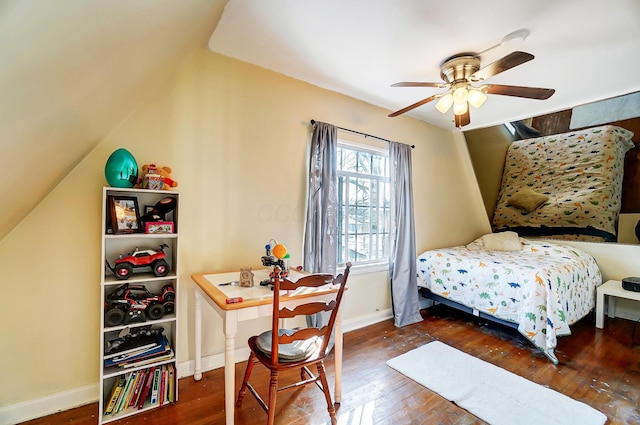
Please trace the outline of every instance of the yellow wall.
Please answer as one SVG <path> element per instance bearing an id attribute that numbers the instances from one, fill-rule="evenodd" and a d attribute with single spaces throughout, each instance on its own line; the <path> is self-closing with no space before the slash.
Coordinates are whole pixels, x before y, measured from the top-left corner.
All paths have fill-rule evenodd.
<path id="1" fill-rule="evenodd" d="M 124 147 L 134 154 L 139 164 L 151 162 L 172 166 L 181 196 L 180 223 L 181 282 L 179 292 L 180 345 L 177 353 L 179 363 L 193 360 L 193 285 L 189 276 L 195 272 L 235 270 L 242 266 L 259 267 L 264 245 L 272 237 L 288 246 L 294 266 L 302 262 L 307 159 L 311 131 L 310 118 L 417 146 L 413 151 L 414 190 L 418 250 L 467 242 L 483 233 L 486 221 L 471 169 L 462 137 L 407 117 L 387 118 L 388 111 L 203 49 L 185 61 L 172 78 L 105 138 L 0 244 L 0 269 L 3 275 L 3 307 L 0 311 L 0 333 L 2 340 L 1 380 L 12 385 L 0 385 L 0 407 L 86 386 L 98 388 L 99 314 L 101 188 L 105 183 L 103 171 L 106 158 L 117 148 Z M 386 272 L 352 276 L 344 314 L 345 322 L 391 308 Z M 222 353 L 224 348 L 220 319 L 210 311 L 204 315 L 205 344 L 203 355 Z M 246 337 L 266 326 L 258 320 L 237 335 L 237 345 L 245 345 Z"/>
<path id="2" fill-rule="evenodd" d="M 498 125 L 464 132 L 467 145 L 481 194 L 484 201 L 487 216 L 492 220 L 495 207 L 498 199 L 501 183 L 505 160 L 508 148 L 513 138 L 504 125 Z"/>

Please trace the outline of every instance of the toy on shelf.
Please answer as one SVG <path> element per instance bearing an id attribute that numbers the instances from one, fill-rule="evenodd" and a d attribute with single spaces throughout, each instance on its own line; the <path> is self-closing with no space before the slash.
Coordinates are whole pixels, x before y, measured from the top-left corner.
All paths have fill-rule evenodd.
<path id="1" fill-rule="evenodd" d="M 168 244 L 161 244 L 158 249 L 143 249 L 141 250 L 137 248 L 132 252 L 120 255 L 112 268 L 109 262 L 105 260 L 108 269 L 112 271 L 117 279 L 122 280 L 128 279 L 131 275 L 134 269 L 150 268 L 154 275 L 158 277 L 163 277 L 170 273 L 170 266 L 166 259 L 166 254 L 163 249 L 168 248 Z"/>
<path id="2" fill-rule="evenodd" d="M 138 322 L 144 322 L 147 320 L 157 320 L 161 318 L 166 314 L 172 314 L 175 310 L 175 291 L 172 285 L 165 285 L 162 289 L 160 294 L 154 294 L 147 290 L 145 286 L 140 284 L 132 285 L 126 283 L 121 285 L 112 293 L 107 298 L 105 309 L 105 326 L 109 327 Z"/>
<path id="3" fill-rule="evenodd" d="M 135 328 L 133 330 L 128 327 L 124 328 L 118 335 L 116 338 L 106 341 L 104 351 L 105 356 L 112 354 L 122 353 L 131 351 L 137 347 L 144 347 L 144 343 L 148 342 L 150 337 L 154 337 L 162 334 L 164 330 L 164 327 L 153 328 L 149 325 Z"/>
<path id="4" fill-rule="evenodd" d="M 109 157 L 105 165 L 105 178 L 110 187 L 129 188 L 134 186 L 138 180 L 138 165 L 133 155 L 128 150 L 121 148 L 113 152 Z"/>
<path id="5" fill-rule="evenodd" d="M 270 285 L 274 285 L 276 280 L 282 281 L 285 278 L 289 276 L 289 261 L 290 255 L 288 254 L 286 246 L 282 244 L 279 244 L 273 239 L 265 246 L 266 254 L 261 258 L 263 266 L 268 267 L 273 266 L 273 270 L 269 273 L 270 279 L 261 282 L 262 286 Z"/>
<path id="6" fill-rule="evenodd" d="M 171 178 L 172 170 L 169 166 L 158 166 L 155 164 L 144 164 L 141 168 L 141 174 L 135 187 L 146 189 L 165 190 L 169 190 L 178 186 L 178 182 Z"/>
<path id="7" fill-rule="evenodd" d="M 158 222 L 165 221 L 166 214 L 172 211 L 176 208 L 177 202 L 176 198 L 172 196 L 168 196 L 158 201 L 151 209 L 139 218 L 143 222 Z"/>

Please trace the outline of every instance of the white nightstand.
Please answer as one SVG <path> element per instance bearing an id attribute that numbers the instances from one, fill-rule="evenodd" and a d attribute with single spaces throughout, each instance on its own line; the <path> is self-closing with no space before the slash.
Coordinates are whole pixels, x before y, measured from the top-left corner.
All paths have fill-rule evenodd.
<path id="1" fill-rule="evenodd" d="M 617 297 L 639 301 L 640 301 L 640 292 L 635 292 L 623 289 L 622 286 L 622 282 L 617 280 L 609 280 L 597 288 L 596 311 L 596 328 L 603 328 L 604 324 L 604 307 L 605 295 L 609 295 L 608 302 L 608 317 L 615 318 L 615 298 Z"/>

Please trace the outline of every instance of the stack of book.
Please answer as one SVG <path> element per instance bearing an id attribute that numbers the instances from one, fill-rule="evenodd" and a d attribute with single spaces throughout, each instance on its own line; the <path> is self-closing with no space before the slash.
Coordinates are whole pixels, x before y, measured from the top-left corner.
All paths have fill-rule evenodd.
<path id="1" fill-rule="evenodd" d="M 151 340 L 145 339 L 132 346 L 127 345 L 116 351 L 104 356 L 104 366 L 107 367 L 117 366 L 121 368 L 139 367 L 148 364 L 171 359 L 175 356 L 168 339 L 162 334 L 151 337 Z"/>
<path id="2" fill-rule="evenodd" d="M 175 402 L 176 398 L 175 389 L 175 381 L 176 377 L 175 370 L 173 363 L 167 364 L 129 372 L 116 377 L 109 397 L 106 401 L 104 415 L 114 415 L 128 409 L 143 409 L 146 405 L 150 407 Z"/>

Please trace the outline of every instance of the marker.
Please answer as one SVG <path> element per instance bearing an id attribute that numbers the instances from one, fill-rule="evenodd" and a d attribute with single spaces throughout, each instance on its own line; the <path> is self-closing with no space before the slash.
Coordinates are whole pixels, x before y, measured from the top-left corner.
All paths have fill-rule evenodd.
<path id="1" fill-rule="evenodd" d="M 222 283 L 218 284 L 218 286 L 225 286 L 234 285 L 238 283 L 237 281 L 230 281 L 232 282 Z"/>

